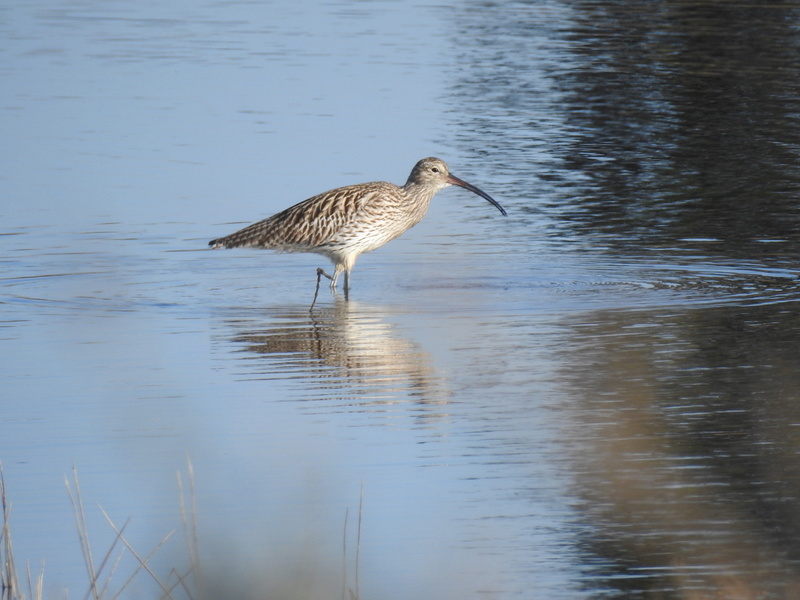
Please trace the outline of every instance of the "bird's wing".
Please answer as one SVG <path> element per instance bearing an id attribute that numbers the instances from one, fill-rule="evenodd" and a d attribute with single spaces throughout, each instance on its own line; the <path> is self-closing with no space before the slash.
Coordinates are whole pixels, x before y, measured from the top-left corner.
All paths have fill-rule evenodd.
<path id="1" fill-rule="evenodd" d="M 268 218 L 253 224 L 228 236 L 213 241 L 211 245 L 217 247 L 222 246 L 229 247 L 251 246 L 276 249 L 311 248 L 336 241 L 339 233 L 356 223 L 365 210 L 369 210 L 383 195 L 397 188 L 385 182 L 374 182 L 338 188 L 307 199 Z"/>

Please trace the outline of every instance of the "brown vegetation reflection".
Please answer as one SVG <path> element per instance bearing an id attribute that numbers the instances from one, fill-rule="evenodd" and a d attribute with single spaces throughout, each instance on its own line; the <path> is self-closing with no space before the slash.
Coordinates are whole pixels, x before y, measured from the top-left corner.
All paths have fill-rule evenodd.
<path id="1" fill-rule="evenodd" d="M 800 598 L 800 372 L 797 361 L 799 318 L 794 302 L 759 307 L 720 307 L 657 313 L 642 311 L 596 313 L 574 326 L 580 340 L 569 354 L 570 371 L 567 376 L 574 394 L 565 421 L 585 528 L 582 543 L 591 584 L 638 597 L 671 598 Z"/>
<path id="2" fill-rule="evenodd" d="M 385 313 L 360 303 L 337 299 L 333 306 L 315 308 L 311 314 L 306 307 L 271 314 L 269 320 L 251 318 L 228 321 L 228 325 L 237 331 L 232 340 L 246 352 L 243 356 L 248 361 L 248 371 L 267 379 L 295 380 L 308 390 L 305 400 L 333 403 L 333 410 L 382 411 L 391 412 L 402 408 L 417 411 L 414 417 L 428 419 L 445 416 L 441 407 L 449 402 L 449 394 L 444 381 L 433 367 L 431 357 L 414 342 L 403 335 L 394 324 L 387 321 Z"/>

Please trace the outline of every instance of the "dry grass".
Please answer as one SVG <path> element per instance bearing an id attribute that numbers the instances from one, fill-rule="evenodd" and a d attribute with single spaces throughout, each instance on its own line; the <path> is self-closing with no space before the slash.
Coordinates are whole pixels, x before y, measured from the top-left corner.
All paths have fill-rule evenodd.
<path id="1" fill-rule="evenodd" d="M 90 584 L 87 596 L 94 600 L 119 599 L 141 572 L 145 572 L 160 587 L 162 600 L 175 600 L 174 592 L 180 589 L 190 600 L 194 597 L 185 581 L 191 572 L 195 570 L 196 565 L 193 561 L 185 573 L 173 568 L 167 580 L 162 580 L 149 565 L 152 558 L 174 533 L 174 529 L 159 541 L 148 554 L 144 556 L 137 552 L 126 538 L 123 532 L 131 520 L 128 520 L 120 528 L 100 505 L 99 509 L 116 535 L 111 547 L 107 550 L 99 563 L 95 562 L 87 526 L 77 470 L 73 469 L 72 483 L 66 478 L 65 483 L 76 521 L 77 531 Z M 197 533 L 193 497 L 192 508 L 187 515 L 185 499 L 181 493 L 181 509 L 191 557 L 197 555 L 193 551 L 196 547 Z M 112 580 L 123 557 L 127 553 L 134 557 L 137 565 L 118 589 L 112 589 Z M 192 468 L 189 462 L 189 470 L 192 490 L 194 489 Z M 182 489 L 180 472 L 178 474 L 179 488 Z"/>
<path id="2" fill-rule="evenodd" d="M 359 568 L 363 511 L 363 482 L 360 491 L 357 531 L 354 572 L 355 572 L 355 578 L 354 589 L 348 586 L 347 546 L 349 509 L 345 513 L 343 536 L 342 578 L 343 583 L 342 586 L 341 599 L 344 600 L 349 596 L 350 600 L 359 600 L 360 594 Z"/>
<path id="3" fill-rule="evenodd" d="M 5 483 L 2 463 L 0 463 L 0 504 L 2 509 L 3 523 L 0 533 L 0 559 L 2 563 L 2 569 L 0 573 L 0 600 L 25 600 L 27 596 L 21 591 L 15 563 L 9 524 L 11 512 L 11 505 L 7 500 Z M 43 595 L 44 569 L 43 564 L 39 574 L 34 581 L 29 563 L 26 568 L 28 591 L 28 596 L 35 600 L 41 600 Z"/>
<path id="4" fill-rule="evenodd" d="M 159 541 L 148 554 L 143 555 L 136 551 L 123 533 L 131 520 L 119 527 L 100 505 L 100 511 L 115 534 L 114 541 L 98 560 L 91 543 L 77 469 L 73 469 L 72 479 L 66 478 L 65 483 L 74 516 L 83 559 L 89 582 L 84 598 L 95 600 L 118 600 L 143 572 L 156 583 L 161 591 L 160 600 L 197 599 L 197 585 L 189 585 L 187 578 L 197 570 L 198 550 L 193 470 L 189 462 L 190 495 L 188 499 L 183 495 L 182 475 L 178 473 L 183 526 L 186 537 L 189 557 L 189 567 L 183 572 L 173 568 L 167 580 L 162 580 L 150 566 L 153 557 L 174 533 L 170 532 Z M 0 600 L 43 600 L 44 576 L 44 565 L 37 577 L 33 577 L 29 564 L 26 568 L 27 580 L 27 594 L 20 588 L 17 568 L 15 564 L 10 530 L 11 504 L 7 502 L 5 483 L 2 466 L 0 462 L 0 503 L 2 507 L 2 530 L 0 534 L 0 558 L 2 565 L 0 576 Z M 115 587 L 113 583 L 123 557 L 127 554 L 134 558 L 137 565 L 121 584 Z"/>
<path id="5" fill-rule="evenodd" d="M 73 468 L 72 476 L 65 479 L 67 493 L 72 509 L 88 582 L 83 600 L 117 600 L 126 596 L 141 596 L 141 588 L 135 592 L 131 589 L 134 582 L 144 577 L 156 584 L 160 600 L 202 600 L 217 595 L 219 580 L 208 585 L 203 580 L 200 564 L 200 548 L 197 524 L 196 493 L 194 473 L 191 462 L 187 461 L 187 485 L 182 473 L 178 471 L 177 478 L 180 501 L 180 514 L 189 566 L 182 570 L 173 567 L 165 578 L 159 576 L 151 564 L 155 555 L 174 534 L 175 530 L 168 533 L 145 555 L 135 549 L 124 534 L 130 519 L 119 526 L 100 505 L 99 509 L 115 536 L 109 548 L 100 555 L 96 553 L 91 541 L 77 469 Z M 10 529 L 11 505 L 7 500 L 2 465 L 0 462 L 0 502 L 2 509 L 2 529 L 0 533 L 0 558 L 2 565 L 0 572 L 0 600 L 43 600 L 44 578 L 44 564 L 36 577 L 31 573 L 30 564 L 26 565 L 27 591 L 21 590 L 12 546 Z M 363 484 L 359 504 L 354 557 L 348 557 L 348 523 L 349 511 L 345 512 L 342 552 L 342 600 L 360 600 L 360 576 L 359 569 L 363 512 Z M 130 561 L 122 561 L 125 557 L 134 559 L 134 566 L 126 577 L 120 573 L 123 564 L 130 566 Z M 354 577 L 352 586 L 348 583 L 349 564 L 352 560 Z M 267 589 L 257 597 L 276 597 Z M 293 592 L 288 596 L 278 593 L 278 597 L 298 597 Z"/>
<path id="6" fill-rule="evenodd" d="M 9 526 L 11 507 L 7 501 L 5 483 L 2 468 L 2 464 L 0 462 L 0 504 L 2 505 L 3 523 L 2 531 L 0 535 L 0 559 L 2 559 L 2 570 L 0 573 L 0 597 L 3 600 L 14 600 L 20 597 L 19 586 L 16 569 L 13 558 L 12 544 Z"/>

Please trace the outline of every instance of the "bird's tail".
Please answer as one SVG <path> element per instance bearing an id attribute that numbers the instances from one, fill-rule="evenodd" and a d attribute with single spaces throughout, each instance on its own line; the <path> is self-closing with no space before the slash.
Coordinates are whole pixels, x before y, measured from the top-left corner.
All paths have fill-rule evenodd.
<path id="1" fill-rule="evenodd" d="M 227 236 L 211 240 L 208 244 L 211 249 L 228 248 L 232 248 L 253 245 L 251 240 L 238 234 L 239 232 Z"/>
<path id="2" fill-rule="evenodd" d="M 275 247 L 275 244 L 269 233 L 273 231 L 271 224 L 271 219 L 265 219 L 226 236 L 209 241 L 209 245 L 212 249 L 223 248 L 252 247 L 261 247 L 266 248 Z"/>

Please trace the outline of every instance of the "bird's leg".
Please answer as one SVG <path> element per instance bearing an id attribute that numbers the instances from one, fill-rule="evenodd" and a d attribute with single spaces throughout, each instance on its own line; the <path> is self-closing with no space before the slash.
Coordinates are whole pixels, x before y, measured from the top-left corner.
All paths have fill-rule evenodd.
<path id="1" fill-rule="evenodd" d="M 333 278 L 329 275 L 321 268 L 317 268 L 317 280 L 315 292 L 313 300 L 309 310 L 312 311 L 317 299 L 318 294 L 320 285 L 321 278 L 323 275 L 329 279 L 333 280 Z"/>
<path id="2" fill-rule="evenodd" d="M 329 277 L 331 280 L 330 289 L 331 287 L 332 292 L 336 293 L 336 288 L 338 281 L 338 279 L 344 268 L 341 264 L 336 264 L 333 277 Z"/>
<path id="3" fill-rule="evenodd" d="M 350 279 L 350 269 L 346 269 L 344 275 L 344 290 L 345 300 L 348 301 L 349 299 L 349 293 L 350 287 L 349 283 Z"/>

